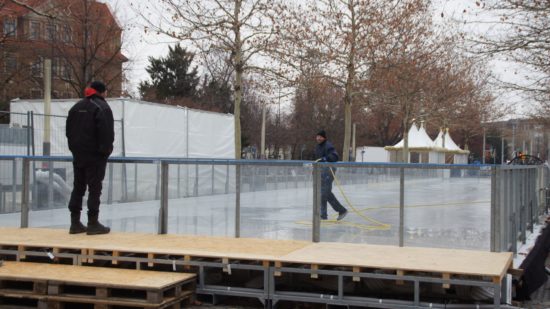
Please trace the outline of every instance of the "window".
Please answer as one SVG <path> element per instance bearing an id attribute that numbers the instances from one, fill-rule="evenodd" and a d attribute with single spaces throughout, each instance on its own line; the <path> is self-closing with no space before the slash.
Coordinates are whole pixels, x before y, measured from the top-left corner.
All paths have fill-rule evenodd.
<path id="1" fill-rule="evenodd" d="M 5 19 L 3 25 L 3 27 L 4 35 L 8 37 L 15 37 L 16 35 L 16 23 L 15 19 Z"/>
<path id="2" fill-rule="evenodd" d="M 12 73 L 16 71 L 17 69 L 17 59 L 13 56 L 8 54 L 4 60 L 4 69 L 5 73 Z"/>
<path id="3" fill-rule="evenodd" d="M 42 77 L 43 75 L 43 70 L 42 59 L 40 58 L 38 58 L 35 62 L 31 63 L 31 73 L 33 77 Z"/>
<path id="4" fill-rule="evenodd" d="M 58 58 L 53 58 L 52 61 L 52 75 L 54 78 L 62 76 L 61 75 L 61 70 L 60 59 Z"/>
<path id="5" fill-rule="evenodd" d="M 37 40 L 41 38 L 41 26 L 40 22 L 32 21 L 31 20 L 30 27 L 30 33 L 29 38 L 32 40 Z"/>
<path id="6" fill-rule="evenodd" d="M 68 43 L 72 41 L 72 33 L 71 29 L 69 25 L 64 25 L 63 29 L 62 38 L 63 42 Z"/>
<path id="7" fill-rule="evenodd" d="M 64 61 L 62 66 L 61 68 L 60 77 L 65 80 L 71 80 L 71 68 L 68 62 L 66 61 Z"/>
<path id="8" fill-rule="evenodd" d="M 53 24 L 48 24 L 46 27 L 46 36 L 47 40 L 52 41 L 54 41 L 56 37 L 57 29 L 57 25 Z"/>

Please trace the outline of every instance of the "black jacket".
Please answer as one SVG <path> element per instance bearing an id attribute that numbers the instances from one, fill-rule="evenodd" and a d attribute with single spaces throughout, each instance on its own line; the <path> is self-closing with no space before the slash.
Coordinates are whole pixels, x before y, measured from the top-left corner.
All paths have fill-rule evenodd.
<path id="1" fill-rule="evenodd" d="M 73 155 L 75 161 L 87 161 L 106 160 L 113 151 L 114 133 L 114 123 L 112 111 L 106 101 L 101 96 L 93 95 L 93 96 L 82 99 L 70 109 L 66 123 L 66 136 L 68 140 L 68 146 Z"/>
<path id="2" fill-rule="evenodd" d="M 327 139 L 325 141 L 321 143 L 316 145 L 315 152 L 316 160 L 318 160 L 322 162 L 335 162 L 339 160 L 339 156 L 331 142 L 330 143 Z"/>
<path id="3" fill-rule="evenodd" d="M 320 162 L 336 162 L 339 160 L 339 156 L 331 142 L 327 140 L 321 143 L 316 145 L 315 152 L 316 159 Z M 323 182 L 333 178 L 332 174 L 336 172 L 336 168 L 334 167 L 330 168 L 326 167 L 321 169 L 321 175 Z M 332 172 L 330 171 L 332 168 Z"/>

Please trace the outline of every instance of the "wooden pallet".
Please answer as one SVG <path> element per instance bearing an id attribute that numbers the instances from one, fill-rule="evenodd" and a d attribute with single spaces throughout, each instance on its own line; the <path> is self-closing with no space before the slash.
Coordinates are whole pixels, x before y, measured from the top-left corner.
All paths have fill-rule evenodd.
<path id="1" fill-rule="evenodd" d="M 93 304 L 95 308 L 107 308 L 114 306 L 149 308 L 166 308 L 180 305 L 184 301 L 192 299 L 195 291 L 195 274 L 175 273 L 108 268 L 35 263 L 5 262 L 0 268 L 0 300 L 20 299 L 32 299 L 38 302 L 38 307 L 61 308 L 67 303 L 88 304 Z"/>

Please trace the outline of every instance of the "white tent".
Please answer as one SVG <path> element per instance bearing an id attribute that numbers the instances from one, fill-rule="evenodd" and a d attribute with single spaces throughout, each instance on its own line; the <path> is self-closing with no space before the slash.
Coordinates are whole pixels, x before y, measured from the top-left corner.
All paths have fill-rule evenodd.
<path id="1" fill-rule="evenodd" d="M 446 162 L 456 164 L 468 164 L 468 157 L 469 151 L 461 149 L 454 141 L 451 137 L 449 133 L 448 127 L 445 131 L 441 130 L 440 131 L 434 143 L 438 147 L 444 149 L 446 156 Z"/>
<path id="2" fill-rule="evenodd" d="M 444 155 L 440 152 L 443 150 L 436 146 L 425 130 L 424 125 L 423 121 L 419 129 L 414 123 L 408 133 L 408 143 L 409 155 L 408 162 L 415 163 L 444 163 Z M 393 162 L 400 162 L 404 146 L 404 139 L 395 145 L 385 147 L 386 150 L 390 151 L 390 160 Z"/>

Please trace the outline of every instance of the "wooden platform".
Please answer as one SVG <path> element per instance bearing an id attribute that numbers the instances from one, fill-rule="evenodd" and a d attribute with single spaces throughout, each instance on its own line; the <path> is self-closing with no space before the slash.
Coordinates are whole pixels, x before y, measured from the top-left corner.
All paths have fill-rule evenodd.
<path id="1" fill-rule="evenodd" d="M 426 285 L 436 286 L 451 293 L 443 292 L 442 307 L 453 294 L 451 286 L 487 287 L 493 291 L 493 308 L 501 308 L 501 290 L 507 282 L 503 279 L 512 265 L 512 252 L 494 253 L 477 251 L 335 243 L 316 243 L 301 241 L 271 240 L 262 239 L 128 233 L 114 233 L 90 236 L 83 234 L 71 235 L 63 229 L 16 228 L 0 228 L 0 255 L 9 260 L 24 261 L 54 261 L 79 265 L 111 266 L 124 265 L 140 269 L 145 266 L 168 273 L 179 271 L 195 271 L 198 278 L 196 293 L 257 298 L 269 309 L 278 301 L 301 301 L 340 305 L 376 307 L 380 299 L 366 296 L 347 295 L 344 289 L 344 282 L 357 282 L 368 283 L 378 280 L 388 287 L 394 287 L 397 292 L 408 288 L 404 295 L 384 300 L 387 308 L 431 307 L 432 303 L 423 304 L 422 299 Z M 331 277 L 335 284 L 329 288 L 330 292 L 323 288 L 304 293 L 299 293 L 305 286 L 293 286 L 290 292 L 285 286 L 302 283 L 311 288 Z M 253 288 L 248 288 L 246 281 L 257 278 L 261 283 Z M 293 280 L 293 276 L 301 276 L 301 281 Z M 412 297 L 404 302 L 401 297 Z M 42 288 L 39 282 L 35 289 Z M 364 293 L 370 294 L 368 288 Z"/>
<path id="2" fill-rule="evenodd" d="M 30 247 L 51 248 L 55 250 L 71 249 L 92 252 L 101 251 L 142 253 L 152 255 L 168 254 L 181 256 L 218 258 L 232 260 L 246 260 L 282 263 L 298 263 L 310 265 L 322 265 L 376 268 L 400 271 L 438 272 L 454 275 L 469 275 L 489 277 L 500 281 L 512 264 L 512 252 L 495 253 L 478 251 L 389 246 L 336 243 L 315 243 L 299 241 L 275 240 L 174 235 L 162 235 L 131 233 L 113 233 L 105 235 L 89 236 L 84 234 L 70 235 L 65 230 L 55 229 L 36 229 L 0 228 L 0 246 L 17 246 L 21 250 Z"/>
<path id="3" fill-rule="evenodd" d="M 186 273 L 171 273 L 152 271 L 142 271 L 123 269 L 36 263 L 14 262 L 4 262 L 0 269 L 0 297 L 6 298 L 35 299 L 49 308 L 61 307 L 65 303 L 93 304 L 100 306 L 123 306 L 149 308 L 164 308 L 178 304 L 182 301 L 190 298 L 194 295 L 195 285 L 195 275 Z"/>

